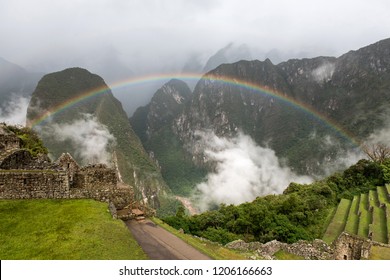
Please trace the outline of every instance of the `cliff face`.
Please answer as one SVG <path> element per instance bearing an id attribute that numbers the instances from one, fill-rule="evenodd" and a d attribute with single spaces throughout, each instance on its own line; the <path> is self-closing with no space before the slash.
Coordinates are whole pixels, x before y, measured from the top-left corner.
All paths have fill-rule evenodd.
<path id="1" fill-rule="evenodd" d="M 181 112 L 165 106 L 163 112 L 158 109 L 157 98 L 146 107 L 142 108 L 134 115 L 133 121 L 143 114 L 143 120 L 163 120 L 169 115 L 169 136 L 151 137 L 161 131 L 149 121 L 144 122 L 145 129 L 137 131 L 148 151 L 154 152 L 163 170 L 172 168 L 171 162 L 179 161 L 179 155 L 175 155 L 174 151 L 180 151 L 180 157 L 190 159 L 188 166 L 197 167 L 190 170 L 211 169 L 209 163 L 205 161 L 204 149 L 198 145 L 196 131 L 212 130 L 217 136 L 230 137 L 236 135 L 240 131 L 251 136 L 258 144 L 273 149 L 279 158 L 283 158 L 290 168 L 300 174 L 323 175 L 325 167 L 355 147 L 354 141 L 363 140 L 383 126 L 389 114 L 390 94 L 390 38 L 355 51 L 349 52 L 339 57 L 320 57 L 308 59 L 294 59 L 275 65 L 270 60 L 260 61 L 241 61 L 231 64 L 223 64 L 206 74 L 197 84 L 191 98 Z M 174 144 L 171 148 L 171 161 L 161 160 L 160 153 L 156 153 L 157 145 L 169 138 Z M 249 83 L 270 92 L 270 95 L 242 84 Z"/>
<path id="2" fill-rule="evenodd" d="M 192 161 L 191 156 L 186 150 L 183 143 L 175 132 L 175 120 L 186 110 L 192 97 L 192 94 L 187 84 L 182 81 L 173 79 L 167 83 L 155 93 L 151 101 L 147 106 L 139 108 L 130 119 L 132 125 L 135 131 L 142 141 L 145 148 L 160 167 L 163 177 L 172 190 L 176 193 L 187 195 L 191 192 L 194 184 L 202 179 L 205 174 L 203 170 L 195 166 Z"/>
<path id="3" fill-rule="evenodd" d="M 54 159 L 58 157 L 65 152 L 70 152 L 78 162 L 85 164 L 98 162 L 103 156 L 107 163 L 111 162 L 111 155 L 115 152 L 120 175 L 124 182 L 135 187 L 136 199 L 144 199 L 153 207 L 159 207 L 159 196 L 165 195 L 169 191 L 156 166 L 146 153 L 138 137 L 134 132 L 120 103 L 112 94 L 102 78 L 83 69 L 77 68 L 73 68 L 46 75 L 41 79 L 32 95 L 27 114 L 27 122 L 39 133 Z M 91 93 L 89 98 L 82 98 L 81 95 Z M 50 113 L 47 118 L 39 118 L 46 113 Z M 36 120 L 44 120 L 40 122 Z"/>

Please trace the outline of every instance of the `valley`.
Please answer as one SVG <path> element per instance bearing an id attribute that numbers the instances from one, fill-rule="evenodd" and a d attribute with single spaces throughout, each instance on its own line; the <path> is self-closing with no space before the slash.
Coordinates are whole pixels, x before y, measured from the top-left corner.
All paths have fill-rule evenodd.
<path id="1" fill-rule="evenodd" d="M 307 243 L 321 238 L 329 247 L 329 254 L 322 258 L 366 259 L 386 255 L 389 242 L 389 184 L 390 154 L 389 150 L 390 58 L 390 39 L 385 39 L 335 57 L 321 56 L 312 58 L 292 59 L 275 64 L 270 60 L 244 60 L 220 64 L 203 74 L 178 73 L 170 76 L 154 94 L 149 103 L 137 109 L 132 116 L 128 116 L 120 102 L 102 77 L 80 67 L 74 67 L 43 75 L 32 91 L 26 86 L 27 95 L 21 92 L 20 97 L 30 98 L 26 113 L 26 125 L 31 129 L 14 127 L 5 129 L 1 144 L 0 173 L 0 199 L 27 198 L 53 198 L 49 191 L 40 189 L 55 183 L 65 187 L 61 199 L 82 193 L 79 198 L 86 198 L 82 186 L 88 186 L 88 197 L 107 202 L 120 201 L 115 210 L 141 209 L 184 234 L 201 237 L 224 246 L 236 242 L 256 247 L 260 260 L 262 250 L 276 239 L 282 255 L 306 250 Z M 103 191 L 109 178 L 115 191 L 126 185 L 127 199 L 114 199 Z M 69 163 L 60 168 L 55 161 L 65 153 L 73 154 L 72 163 L 87 166 L 73 172 Z M 34 77 L 19 69 L 16 74 L 30 81 Z M 381 155 L 369 153 L 370 148 L 383 147 Z M 14 132 L 11 138 L 19 144 L 17 152 L 8 138 Z M 10 188 L 11 177 L 18 189 Z M 348 249 L 344 245 L 350 241 L 355 245 Z M 308 256 L 304 254 L 298 257 L 317 258 L 316 254 Z M 1 104 L 9 104 L 9 100 L 1 98 Z M 95 170 L 108 170 L 105 176 Z M 277 251 L 266 257 L 277 258 Z M 20 255 L 6 256 L 12 258 L 24 258 Z M 37 188 L 37 180 L 45 181 Z M 90 258 L 80 254 L 74 258 Z M 139 234 L 153 229 L 146 227 Z"/>

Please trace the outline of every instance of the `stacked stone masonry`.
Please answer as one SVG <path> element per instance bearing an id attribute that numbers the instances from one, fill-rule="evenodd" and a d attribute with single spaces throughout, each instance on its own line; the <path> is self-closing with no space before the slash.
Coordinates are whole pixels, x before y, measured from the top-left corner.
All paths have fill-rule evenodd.
<path id="1" fill-rule="evenodd" d="M 19 138 L 14 134 L 6 129 L 5 124 L 0 124 L 0 199 L 40 199 L 44 198 L 57 199 L 80 198 L 89 198 L 105 202 L 110 202 L 118 209 L 122 209 L 133 202 L 134 198 L 133 190 L 130 186 L 118 185 L 116 170 L 103 164 L 97 164 L 80 167 L 70 154 L 65 153 L 54 163 L 46 156 L 42 156 L 34 158 L 29 151 L 21 149 L 21 144 Z"/>

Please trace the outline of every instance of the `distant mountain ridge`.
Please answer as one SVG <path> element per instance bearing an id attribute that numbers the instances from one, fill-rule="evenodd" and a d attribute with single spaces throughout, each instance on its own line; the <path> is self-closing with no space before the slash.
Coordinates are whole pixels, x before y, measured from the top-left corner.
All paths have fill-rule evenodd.
<path id="1" fill-rule="evenodd" d="M 278 157 L 284 160 L 289 167 L 300 174 L 323 175 L 325 169 L 331 167 L 337 169 L 335 161 L 354 148 L 354 143 L 319 117 L 321 115 L 338 124 L 339 128 L 352 132 L 357 141 L 363 140 L 385 125 L 390 114 L 388 110 L 390 103 L 390 39 L 386 39 L 355 51 L 351 51 L 339 57 L 319 57 L 308 59 L 293 59 L 274 65 L 270 60 L 260 61 L 241 61 L 230 64 L 224 64 L 209 72 L 197 84 L 191 98 L 181 112 L 176 112 L 172 121 L 164 126 L 171 143 L 179 143 L 180 157 L 172 153 L 171 163 L 165 161 L 166 166 L 159 160 L 159 154 L 155 152 L 156 158 L 160 163 L 162 170 L 175 166 L 172 162 L 183 162 L 183 158 L 191 159 L 186 165 L 190 171 L 177 177 L 178 182 L 192 174 L 198 174 L 192 183 L 202 180 L 200 169 L 209 169 L 204 159 L 204 151 L 196 145 L 198 139 L 194 132 L 198 130 L 210 130 L 222 137 L 232 137 L 239 131 L 251 136 L 258 144 L 273 149 Z M 228 77 L 231 82 L 235 79 L 268 88 L 272 91 L 310 106 L 318 115 L 311 115 L 280 100 L 232 83 L 212 82 L 213 77 Z M 159 119 L 160 113 L 147 105 L 148 109 L 143 111 L 144 127 L 137 129 L 137 135 L 152 135 L 158 132 L 148 122 L 151 115 L 155 119 Z M 144 144 L 147 150 L 152 152 L 160 140 L 149 138 Z M 140 115 L 135 114 L 131 119 L 132 124 L 136 121 L 141 124 Z"/>
<path id="2" fill-rule="evenodd" d="M 12 95 L 29 98 L 36 85 L 38 81 L 43 75 L 42 73 L 33 73 L 28 71 L 23 68 L 0 57 L 0 105 L 3 105 L 13 97 Z"/>

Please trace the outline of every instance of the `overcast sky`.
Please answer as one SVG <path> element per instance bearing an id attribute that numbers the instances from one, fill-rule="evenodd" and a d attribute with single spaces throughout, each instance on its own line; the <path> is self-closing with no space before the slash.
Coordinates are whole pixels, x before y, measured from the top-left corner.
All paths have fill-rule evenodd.
<path id="1" fill-rule="evenodd" d="M 56 68 L 73 66 L 83 60 L 99 60 L 105 57 L 112 57 L 119 60 L 135 73 L 159 71 L 179 67 L 193 54 L 198 54 L 200 58 L 205 60 L 219 49 L 231 42 L 246 44 L 252 49 L 261 53 L 276 49 L 286 53 L 304 53 L 309 56 L 324 55 L 332 55 L 337 56 L 351 49 L 359 48 L 390 36 L 390 0 L 295 0 L 124 0 L 0 0 L 0 57 L 26 67 L 35 67 L 42 72 Z"/>

